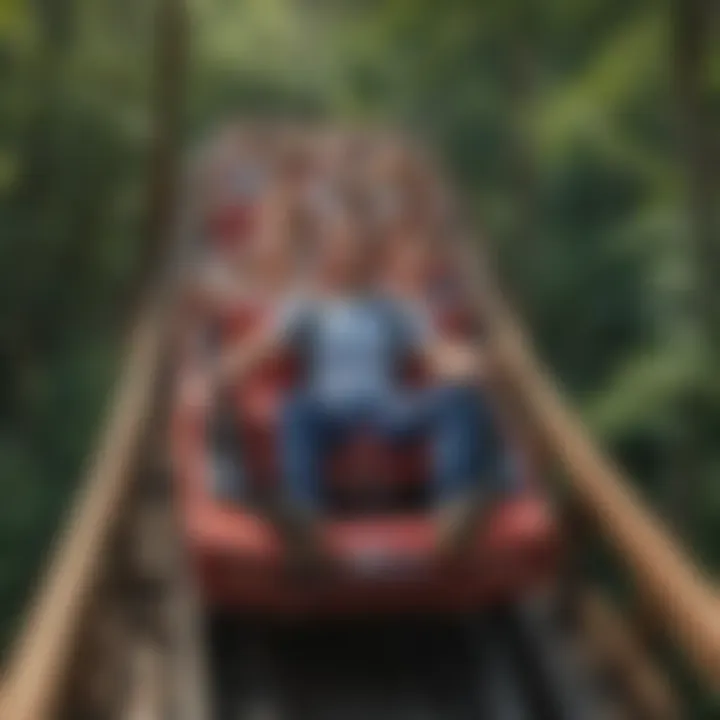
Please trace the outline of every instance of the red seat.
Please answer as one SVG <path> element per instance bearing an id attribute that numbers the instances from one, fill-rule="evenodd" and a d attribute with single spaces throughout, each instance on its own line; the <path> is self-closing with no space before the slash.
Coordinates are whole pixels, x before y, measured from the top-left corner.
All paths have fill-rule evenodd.
<path id="1" fill-rule="evenodd" d="M 454 338 L 466 338 L 472 336 L 477 327 L 475 315 L 470 308 L 460 305 L 448 305 L 438 309 L 435 314 L 435 318 L 436 326 L 443 336 Z"/>
<path id="2" fill-rule="evenodd" d="M 238 243 L 246 242 L 255 226 L 256 209 L 253 205 L 238 202 L 219 206 L 208 213 L 206 220 L 206 236 L 210 244 L 218 249 L 226 249 Z"/>
<path id="3" fill-rule="evenodd" d="M 254 302 L 244 301 L 215 310 L 214 314 L 219 325 L 222 345 L 228 347 L 248 334 L 251 330 L 259 325 L 265 315 L 264 308 Z"/>
<path id="4" fill-rule="evenodd" d="M 454 610 L 476 609 L 480 603 L 495 603 L 518 598 L 535 588 L 544 586 L 556 573 L 559 550 L 558 527 L 546 502 L 528 491 L 500 503 L 475 535 L 472 554 L 462 568 L 445 568 L 434 553 L 436 530 L 432 514 L 405 514 L 349 520 L 330 519 L 323 527 L 325 543 L 342 568 L 333 582 L 320 589 L 295 583 L 284 573 L 284 548 L 272 526 L 249 507 L 240 507 L 217 499 L 212 490 L 214 468 L 207 445 L 208 407 L 184 400 L 180 391 L 173 414 L 171 448 L 184 536 L 204 601 L 214 608 L 238 608 L 290 614 L 304 613 L 396 611 L 405 612 L 409 609 Z M 249 381 L 235 390 L 235 405 L 251 476 L 258 480 L 277 480 L 277 432 L 279 408 L 297 381 L 297 366 L 287 357 L 261 367 Z M 427 459 L 423 445 L 392 451 L 361 437 L 330 460 L 330 482 L 351 481 L 356 476 L 376 473 L 380 479 L 398 483 L 426 478 Z M 226 310 L 220 318 L 224 343 L 234 342 L 262 320 L 263 309 L 246 305 Z M 408 369 L 408 380 L 422 381 L 421 368 Z"/>

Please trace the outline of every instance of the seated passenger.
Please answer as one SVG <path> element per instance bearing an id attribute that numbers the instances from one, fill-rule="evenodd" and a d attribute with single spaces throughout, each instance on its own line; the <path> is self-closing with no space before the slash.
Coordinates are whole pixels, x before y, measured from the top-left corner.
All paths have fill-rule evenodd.
<path id="1" fill-rule="evenodd" d="M 272 322 L 223 356 L 212 374 L 216 382 L 237 381 L 255 365 L 265 362 L 285 348 L 293 348 L 303 359 L 308 373 L 302 388 L 285 402 L 280 431 L 285 503 L 278 519 L 291 548 L 301 556 L 318 558 L 320 552 L 315 521 L 322 510 L 322 469 L 327 455 L 359 431 L 372 433 L 381 441 L 393 444 L 424 436 L 433 442 L 433 488 L 440 510 L 439 549 L 453 552 L 461 549 L 481 509 L 483 497 L 497 490 L 499 449 L 492 416 L 476 386 L 484 371 L 484 357 L 476 347 L 442 340 L 431 329 L 420 307 L 382 295 L 373 286 L 372 280 L 378 259 L 345 211 L 329 220 L 322 235 L 315 290 L 312 295 L 287 301 Z M 421 357 L 438 382 L 425 390 L 404 387 L 399 379 L 400 363 L 412 353 Z"/>
<path id="2" fill-rule="evenodd" d="M 206 160 L 207 169 L 204 181 L 203 199 L 208 245 L 222 251 L 237 244 L 244 244 L 252 234 L 258 206 L 270 183 L 272 169 L 267 159 L 251 141 L 247 134 L 234 133 L 223 136 L 212 157 Z"/>
<path id="3" fill-rule="evenodd" d="M 225 307 L 252 300 L 272 301 L 281 293 L 289 290 L 289 284 L 296 274 L 293 262 L 295 253 L 293 228 L 288 210 L 289 199 L 281 192 L 268 193 L 258 205 L 258 220 L 252 236 L 246 243 L 238 244 L 226 248 L 224 252 L 211 254 L 199 272 L 195 290 L 202 299 L 206 308 L 211 311 L 222 311 Z"/>

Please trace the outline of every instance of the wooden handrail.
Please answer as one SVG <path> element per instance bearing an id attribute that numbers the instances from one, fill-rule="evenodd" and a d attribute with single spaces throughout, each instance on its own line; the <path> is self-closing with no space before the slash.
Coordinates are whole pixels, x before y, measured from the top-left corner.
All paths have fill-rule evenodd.
<path id="1" fill-rule="evenodd" d="M 49 720 L 56 717 L 56 710 L 75 650 L 83 615 L 87 607 L 109 537 L 118 520 L 123 501 L 130 483 L 154 399 L 153 389 L 163 342 L 163 303 L 157 299 L 147 303 L 131 335 L 127 357 L 115 395 L 109 404 L 111 414 L 64 533 L 59 539 L 48 571 L 4 675 L 0 707 L 0 717 L 9 720 Z"/>
<path id="2" fill-rule="evenodd" d="M 583 508 L 596 520 L 598 528 L 607 539 L 630 571 L 643 600 L 659 622 L 677 644 L 702 678 L 714 689 L 720 688 L 720 598 L 713 583 L 705 577 L 669 531 L 645 505 L 630 480 L 593 442 L 578 414 L 563 400 L 560 392 L 536 358 L 518 320 L 492 282 L 486 265 L 479 264 L 480 257 L 471 251 L 462 257 L 476 292 L 478 309 L 489 324 L 501 374 L 520 401 L 534 432 L 550 456 L 561 465 L 568 485 Z"/>

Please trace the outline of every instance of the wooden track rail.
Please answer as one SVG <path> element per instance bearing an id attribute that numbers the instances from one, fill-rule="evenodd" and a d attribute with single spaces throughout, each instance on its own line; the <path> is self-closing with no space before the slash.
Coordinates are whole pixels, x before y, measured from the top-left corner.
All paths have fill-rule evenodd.
<path id="1" fill-rule="evenodd" d="M 667 632 L 711 689 L 720 690 L 720 599 L 716 587 L 697 567 L 664 525 L 644 504 L 630 480 L 593 442 L 578 415 L 563 399 L 557 386 L 536 358 L 520 323 L 501 295 L 480 256 L 473 252 L 464 252 L 463 264 L 476 291 L 477 308 L 490 326 L 500 372 L 519 404 L 527 422 L 548 456 L 560 465 L 568 485 L 582 509 L 596 521 L 596 528 L 611 545 L 631 576 L 643 606 L 653 613 L 658 625 Z"/>
<path id="2" fill-rule="evenodd" d="M 565 470 L 568 481 L 583 505 L 592 513 L 604 535 L 616 549 L 619 557 L 628 567 L 643 601 L 677 642 L 699 673 L 715 688 L 720 686 L 720 603 L 715 589 L 694 565 L 657 518 L 648 511 L 622 472 L 595 448 L 578 418 L 562 401 L 550 380 L 532 361 L 519 337 L 508 336 L 505 348 L 511 370 L 539 429 Z"/>
<path id="3" fill-rule="evenodd" d="M 164 307 L 160 298 L 153 298 L 145 306 L 131 335 L 127 357 L 114 399 L 110 402 L 110 416 L 64 533 L 57 542 L 48 571 L 5 674 L 0 702 L 0 717 L 9 720 L 49 720 L 55 717 L 64 686 L 68 680 L 84 618 L 96 580 L 106 559 L 108 540 L 118 521 L 131 481 L 154 401 L 156 376 L 164 341 Z"/>
<path id="4" fill-rule="evenodd" d="M 130 338 L 128 352 L 106 427 L 63 536 L 58 539 L 49 569 L 1 682 L 0 711 L 1 720 L 54 720 L 67 685 L 95 585 L 108 555 L 110 539 L 121 518 L 157 398 L 158 377 L 168 338 L 170 301 L 158 294 L 146 303 Z M 659 521 L 643 505 L 627 477 L 595 446 L 575 412 L 570 409 L 532 352 L 526 334 L 481 269 L 476 266 L 472 280 L 478 292 L 478 307 L 490 325 L 501 367 L 534 432 L 565 471 L 567 482 L 580 504 L 596 521 L 598 530 L 608 539 L 631 575 L 642 599 L 712 688 L 720 687 L 720 600 L 713 584 L 699 571 Z M 139 647 L 133 655 L 134 693 L 127 698 L 126 717 L 141 717 L 141 707 L 154 704 L 153 688 L 144 683 L 148 675 L 157 672 L 158 661 L 152 646 Z M 588 608 L 598 624 L 606 622 L 606 612 L 595 603 Z M 462 265 L 470 271 L 477 259 L 466 258 Z M 657 681 L 645 678 L 648 688 Z"/>

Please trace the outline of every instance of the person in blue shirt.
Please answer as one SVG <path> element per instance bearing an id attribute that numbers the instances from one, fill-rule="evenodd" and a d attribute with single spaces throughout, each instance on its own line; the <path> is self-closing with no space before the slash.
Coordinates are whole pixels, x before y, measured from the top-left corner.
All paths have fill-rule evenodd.
<path id="1" fill-rule="evenodd" d="M 376 284 L 378 252 L 363 231 L 361 218 L 337 207 L 325 221 L 319 240 L 318 261 L 310 291 L 286 299 L 270 321 L 221 357 L 212 373 L 213 383 L 236 382 L 252 369 L 290 347 L 303 359 L 307 374 L 301 388 L 286 400 L 281 419 L 280 446 L 285 503 L 280 523 L 295 550 L 317 548 L 316 521 L 322 512 L 323 460 L 332 451 L 361 429 L 393 444 L 417 436 L 427 437 L 433 445 L 433 488 L 440 515 L 439 547 L 450 552 L 460 548 L 481 509 L 483 496 L 496 488 L 500 450 L 493 417 L 479 388 L 488 366 L 481 348 L 462 342 L 448 341 L 436 334 L 422 307 L 381 293 Z M 436 380 L 427 388 L 410 388 L 402 382 L 401 371 L 407 357 L 420 358 Z"/>

